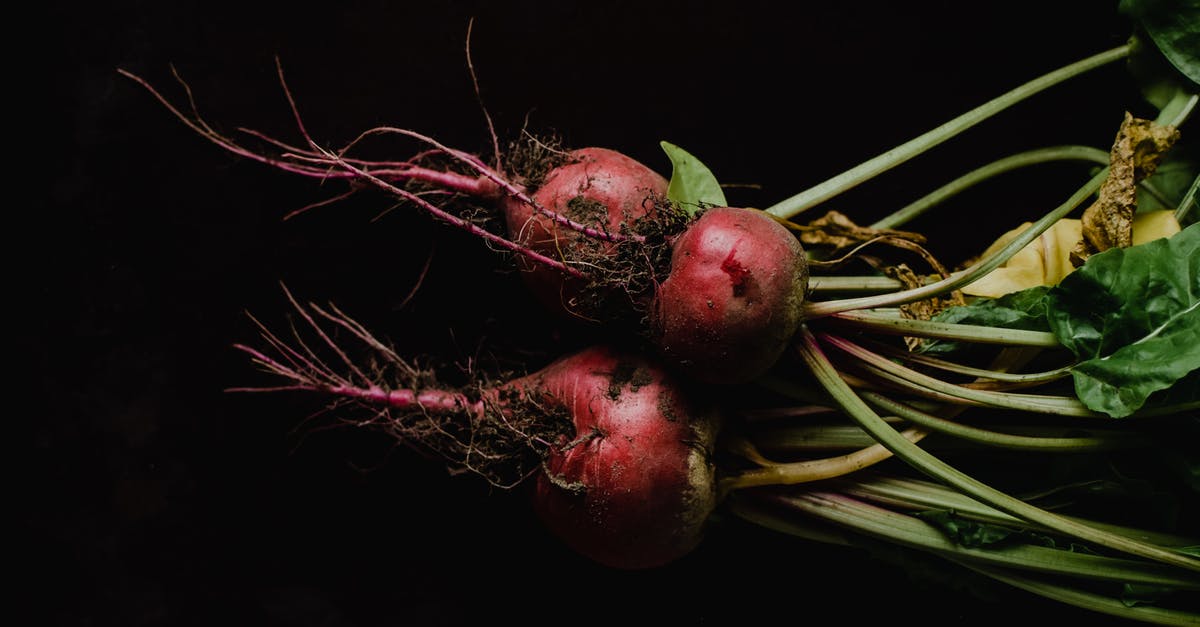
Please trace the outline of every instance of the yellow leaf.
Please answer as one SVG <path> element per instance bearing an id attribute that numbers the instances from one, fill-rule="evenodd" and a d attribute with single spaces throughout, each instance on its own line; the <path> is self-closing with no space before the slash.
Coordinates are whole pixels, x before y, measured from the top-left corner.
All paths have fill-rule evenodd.
<path id="1" fill-rule="evenodd" d="M 1054 286 L 1075 269 L 1070 259 L 1071 252 L 1081 238 L 1082 224 L 1079 219 L 1061 219 L 999 267 L 961 290 L 965 295 L 995 298 L 1009 293 L 1041 285 Z M 1168 237 L 1180 231 L 1181 227 L 1170 210 L 1160 210 L 1138 214 L 1132 222 L 1132 240 L 1135 245 L 1163 237 Z M 1031 226 L 1032 222 L 1026 222 L 1002 235 L 983 252 L 983 258 L 992 255 L 1017 238 L 1023 231 Z"/>
<path id="2" fill-rule="evenodd" d="M 1138 214 L 1134 219 L 1132 225 L 1132 243 L 1136 245 L 1164 237 L 1169 237 L 1181 231 L 1181 226 L 1176 219 L 1173 210 L 1158 210 Z"/>

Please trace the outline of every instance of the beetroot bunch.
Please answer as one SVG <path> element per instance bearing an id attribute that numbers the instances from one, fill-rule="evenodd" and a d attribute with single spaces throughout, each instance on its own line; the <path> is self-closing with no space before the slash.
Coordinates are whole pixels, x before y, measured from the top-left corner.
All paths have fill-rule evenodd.
<path id="1" fill-rule="evenodd" d="M 565 151 L 539 143 L 537 150 L 494 164 L 405 128 L 375 128 L 363 135 L 400 135 L 424 144 L 418 155 L 396 161 L 369 161 L 349 156 L 358 139 L 336 152 L 315 144 L 299 124 L 304 144 L 296 147 L 264 136 L 271 152 L 249 149 L 184 113 L 143 80 L 126 72 L 190 127 L 228 151 L 306 177 L 350 182 L 353 190 L 374 189 L 477 236 L 510 255 L 532 297 L 547 308 L 598 329 L 596 346 L 558 359 L 537 372 L 462 390 L 422 376 L 366 330 L 342 314 L 293 303 L 320 340 L 347 366 L 341 373 L 316 357 L 300 337 L 288 343 L 262 328 L 266 349 L 241 346 L 265 370 L 290 382 L 284 388 L 324 394 L 337 403 L 373 408 L 373 423 L 409 444 L 425 447 L 496 482 L 499 477 L 536 482 L 534 505 L 548 527 L 579 552 L 605 564 L 625 568 L 651 567 L 673 560 L 696 546 L 717 498 L 713 452 L 721 421 L 716 410 L 693 394 L 693 386 L 750 382 L 773 367 L 798 330 L 809 277 L 805 254 L 793 233 L 770 215 L 754 209 L 728 206 L 710 172 L 684 152 L 669 150 L 676 170 L 670 180 L 643 164 L 614 150 L 592 147 Z M 332 324 L 352 334 L 393 364 L 391 371 L 358 369 L 320 325 Z M 612 333 L 635 339 L 640 351 L 610 347 Z M 478 469 L 478 459 L 499 460 L 500 471 Z"/>
<path id="2" fill-rule="evenodd" d="M 767 214 L 751 209 L 711 205 L 689 212 L 668 197 L 669 181 L 646 166 L 616 151 L 588 147 L 567 154 L 565 163 L 551 170 L 543 182 L 524 197 L 507 194 L 500 201 L 510 239 L 531 250 L 567 261 L 569 267 L 584 269 L 579 275 L 557 271 L 543 264 L 525 262 L 523 275 L 532 292 L 546 305 L 589 320 L 602 319 L 605 303 L 619 302 L 637 317 L 641 333 L 671 365 L 706 383 L 743 383 L 764 374 L 781 355 L 800 323 L 808 276 L 805 255 L 795 235 Z"/>

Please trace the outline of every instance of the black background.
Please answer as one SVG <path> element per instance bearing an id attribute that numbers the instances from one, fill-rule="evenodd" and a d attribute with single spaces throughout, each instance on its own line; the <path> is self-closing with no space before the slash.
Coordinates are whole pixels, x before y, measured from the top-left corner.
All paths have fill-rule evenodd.
<path id="1" fill-rule="evenodd" d="M 296 138 L 272 65 L 278 54 L 312 135 L 333 145 L 381 123 L 412 128 L 471 151 L 488 151 L 487 133 L 463 57 L 468 18 L 475 17 L 472 51 L 485 105 L 507 138 L 528 118 L 533 130 L 555 130 L 570 145 L 615 147 L 669 175 L 658 141 L 666 138 L 698 155 L 725 182 L 758 185 L 729 192 L 732 203 L 762 206 L 791 195 L 1046 71 L 1123 43 L 1131 30 L 1112 2 L 795 3 L 723 2 L 670 3 L 350 2 L 303 8 L 286 2 L 120 2 L 51 6 L 21 93 L 36 109 L 31 169 L 51 177 L 34 206 L 10 206 L 15 244 L 34 244 L 9 286 L 17 309 L 33 317 L 12 330 L 37 379 L 18 394 L 34 407 L 11 415 L 34 455 L 15 475 L 31 501 L 17 513 L 28 535 L 12 540 L 33 554 L 36 614 L 57 625 L 356 625 L 657 622 L 664 624 L 818 623 L 900 617 L 946 624 L 1043 617 L 1097 618 L 1004 590 L 979 598 L 852 551 L 792 540 L 721 516 L 699 550 L 669 567 L 647 572 L 613 572 L 585 562 L 545 535 L 518 493 L 492 491 L 362 431 L 312 431 L 302 420 L 319 406 L 313 398 L 226 394 L 224 387 L 264 381 L 231 343 L 255 340 L 246 310 L 279 325 L 287 312 L 279 280 L 303 298 L 337 303 L 411 355 L 432 355 L 448 364 L 525 355 L 531 365 L 559 340 L 554 323 L 530 307 L 498 256 L 473 240 L 406 209 L 372 220 L 388 203 L 371 193 L 284 223 L 283 214 L 336 191 L 227 154 L 184 127 L 116 68 L 136 72 L 178 98 L 169 63 L 187 79 L 206 118 L 228 132 L 241 125 Z M 1116 64 L 1055 88 L 830 204 L 866 223 L 966 170 L 1019 150 L 1072 142 L 1107 148 L 1125 109 L 1146 113 L 1122 65 Z M 1061 202 L 1087 174 L 1079 165 L 1040 167 L 964 195 L 911 227 L 929 232 L 936 255 L 954 264 L 1012 226 Z M 431 252 L 430 272 L 411 303 L 398 309 Z"/>

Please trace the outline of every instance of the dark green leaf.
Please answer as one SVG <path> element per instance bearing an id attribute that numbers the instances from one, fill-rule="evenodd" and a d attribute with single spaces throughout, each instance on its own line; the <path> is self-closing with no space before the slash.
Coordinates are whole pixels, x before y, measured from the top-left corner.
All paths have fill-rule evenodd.
<path id="1" fill-rule="evenodd" d="M 1049 287 L 1038 286 L 1012 293 L 995 298 L 980 299 L 967 305 L 947 308 L 933 318 L 941 322 L 989 326 L 1010 329 L 1018 329 L 1040 331 L 1049 331 L 1046 309 L 1045 296 Z M 926 342 L 920 352 L 938 354 L 950 353 L 962 347 L 956 342 L 935 340 Z"/>
<path id="2" fill-rule="evenodd" d="M 1182 146 L 1177 145 L 1152 175 L 1143 181 L 1142 185 L 1150 187 L 1169 204 L 1164 204 L 1153 194 L 1139 188 L 1137 195 L 1137 209 L 1139 213 L 1167 209 L 1174 210 L 1182 200 L 1200 172 L 1197 161 L 1187 159 L 1182 153 Z"/>
<path id="3" fill-rule="evenodd" d="M 695 157 L 683 149 L 666 141 L 661 141 L 660 144 L 672 162 L 673 169 L 668 189 L 668 199 L 678 204 L 687 212 L 693 213 L 706 206 L 726 206 L 727 202 L 718 181 L 709 169 Z"/>
<path id="4" fill-rule="evenodd" d="M 1116 417 L 1124 417 L 1139 409 L 1153 392 L 1166 389 L 1200 366 L 1200 225 L 1193 225 L 1175 235 L 1128 248 L 1114 248 L 1095 255 L 1046 294 L 1049 326 L 1062 343 L 1082 360 L 1073 370 L 1077 396 L 1089 407 Z"/>
<path id="5" fill-rule="evenodd" d="M 1145 33 L 1138 31 L 1130 38 L 1129 43 L 1131 47 L 1126 67 L 1138 86 L 1145 100 L 1161 111 L 1180 91 L 1188 92 L 1196 90 L 1190 81 L 1179 72 L 1165 57 Z"/>
<path id="6" fill-rule="evenodd" d="M 1184 76 L 1196 86 L 1200 86 L 1200 0 L 1121 0 L 1120 10 L 1134 19 L 1145 32 L 1165 58 Z"/>
<path id="7" fill-rule="evenodd" d="M 1045 286 L 1037 286 L 1031 288 L 1003 295 L 997 298 L 980 300 L 966 306 L 947 308 L 935 319 L 942 322 L 992 326 L 1014 329 L 1049 331 L 1045 297 L 1049 288 Z"/>

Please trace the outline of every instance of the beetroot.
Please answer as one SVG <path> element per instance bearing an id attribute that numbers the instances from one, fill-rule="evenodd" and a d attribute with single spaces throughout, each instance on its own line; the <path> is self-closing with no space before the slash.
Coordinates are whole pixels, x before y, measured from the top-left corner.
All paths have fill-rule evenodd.
<path id="1" fill-rule="evenodd" d="M 570 151 L 564 164 L 552 169 L 531 195 L 534 205 L 510 195 L 504 195 L 501 204 L 509 236 L 520 244 L 551 258 L 576 257 L 580 251 L 571 249 L 592 246 L 591 256 L 604 256 L 613 253 L 614 242 L 590 238 L 555 221 L 533 207 L 538 206 L 581 223 L 601 227 L 608 233 L 622 234 L 625 225 L 654 212 L 656 200 L 666 197 L 668 181 L 656 172 L 630 157 L 609 149 L 592 147 Z M 536 297 L 548 307 L 587 316 L 592 312 L 580 312 L 576 301 L 585 285 L 580 278 L 566 277 L 556 269 L 524 259 L 521 264 L 527 284 Z"/>
<path id="2" fill-rule="evenodd" d="M 655 294 L 652 323 L 655 342 L 663 353 L 690 375 L 705 382 L 746 382 L 762 374 L 777 361 L 801 322 L 801 308 L 807 288 L 808 272 L 804 252 L 792 233 L 765 213 L 747 209 L 723 207 L 707 210 L 673 242 L 670 272 Z"/>
<path id="3" fill-rule="evenodd" d="M 601 563 L 618 568 L 644 568 L 665 564 L 689 552 L 700 540 L 709 515 L 716 503 L 712 455 L 717 426 L 716 414 L 695 405 L 663 369 L 642 358 L 598 347 L 583 351 L 555 362 L 537 375 L 533 389 L 567 408 L 574 422 L 573 438 L 563 437 L 551 448 L 537 478 L 535 507 L 543 521 L 573 549 Z"/>
<path id="4" fill-rule="evenodd" d="M 263 336 L 275 354 L 240 345 L 263 369 L 287 381 L 283 386 L 236 389 L 240 391 L 301 390 L 330 396 L 332 408 L 344 413 L 347 402 L 367 409 L 368 419 L 346 419 L 349 424 L 379 428 L 406 445 L 440 456 L 454 472 L 470 471 L 503 488 L 521 485 L 532 477 L 534 508 L 550 530 L 579 553 L 609 567 L 632 569 L 659 566 L 685 555 L 701 541 L 710 514 L 717 504 L 714 453 L 720 418 L 713 406 L 701 402 L 663 367 L 639 354 L 599 344 L 559 358 L 533 374 L 465 389 L 449 389 L 411 366 L 351 319 L 311 305 L 311 311 L 295 304 L 309 327 L 350 372 L 341 375 L 317 357 L 312 343 L 297 336 L 294 348 L 263 328 Z M 362 340 L 376 356 L 372 369 L 361 369 L 316 321 L 321 317 Z"/>

